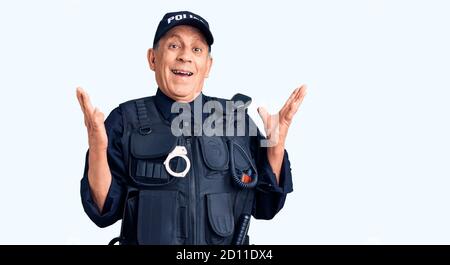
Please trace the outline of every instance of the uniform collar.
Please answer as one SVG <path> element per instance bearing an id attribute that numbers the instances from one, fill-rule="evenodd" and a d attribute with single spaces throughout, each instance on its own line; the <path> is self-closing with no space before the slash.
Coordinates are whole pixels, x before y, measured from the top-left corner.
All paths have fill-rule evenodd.
<path id="1" fill-rule="evenodd" d="M 179 115 L 179 113 L 171 113 L 171 110 L 172 104 L 176 101 L 174 100 L 163 93 L 160 88 L 158 88 L 155 97 L 155 104 L 158 110 L 165 120 L 171 122 L 175 117 Z M 201 92 L 194 100 L 188 103 L 190 106 L 192 116 L 193 118 L 194 112 L 194 106 L 199 106 L 202 110 L 204 101 L 203 97 L 203 93 Z M 202 111 L 201 109 L 200 112 Z"/>

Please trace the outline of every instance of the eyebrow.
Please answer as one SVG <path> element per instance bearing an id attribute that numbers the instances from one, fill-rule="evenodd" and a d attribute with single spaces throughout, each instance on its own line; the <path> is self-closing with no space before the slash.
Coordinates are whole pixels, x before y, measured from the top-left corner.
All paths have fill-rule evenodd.
<path id="1" fill-rule="evenodd" d="M 168 37 L 168 40 L 174 37 L 179 39 L 182 40 L 184 39 L 179 35 L 175 33 L 174 33 L 172 34 Z M 207 45 L 206 41 L 201 38 L 196 36 L 197 37 L 193 37 L 194 41 L 198 41 L 197 40 L 201 42 L 205 42 L 203 43 Z"/>

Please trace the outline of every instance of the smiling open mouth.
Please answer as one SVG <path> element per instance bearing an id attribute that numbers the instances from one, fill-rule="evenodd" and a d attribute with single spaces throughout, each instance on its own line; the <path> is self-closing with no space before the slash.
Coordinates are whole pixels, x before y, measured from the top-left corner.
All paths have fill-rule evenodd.
<path id="1" fill-rule="evenodd" d="M 184 76 L 192 76 L 193 74 L 193 73 L 188 71 L 175 69 L 170 70 L 173 71 L 171 72 L 177 75 Z"/>

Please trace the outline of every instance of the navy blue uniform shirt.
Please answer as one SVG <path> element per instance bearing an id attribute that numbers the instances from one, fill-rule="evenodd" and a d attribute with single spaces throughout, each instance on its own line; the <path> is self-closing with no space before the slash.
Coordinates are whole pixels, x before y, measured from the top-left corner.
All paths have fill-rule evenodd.
<path id="1" fill-rule="evenodd" d="M 126 193 L 126 181 L 128 173 L 122 154 L 122 146 L 120 140 L 123 134 L 123 123 L 121 110 L 118 106 L 109 115 L 105 121 L 105 125 L 108 138 L 107 158 L 112 177 L 111 185 L 106 198 L 102 212 L 100 212 L 91 195 L 88 179 L 88 152 L 86 156 L 84 175 L 81 181 L 81 193 L 82 203 L 85 211 L 92 221 L 100 227 L 105 227 L 110 225 L 122 218 L 122 215 Z M 259 176 L 252 213 L 253 216 L 258 219 L 271 219 L 284 205 L 287 194 L 293 191 L 291 170 L 287 152 L 285 150 L 280 176 L 280 182 L 277 186 L 276 178 L 268 161 L 267 156 L 267 150 L 259 145 L 259 140 L 263 137 L 258 130 L 258 137 L 253 137 L 251 148 L 252 154 L 256 161 L 256 165 Z M 170 121 L 177 115 L 170 112 L 173 101 L 158 89 L 155 98 L 155 103 L 158 110 L 166 120 Z M 200 99 L 203 103 L 205 98 L 210 98 L 202 94 L 190 103 L 192 107 L 194 101 Z"/>

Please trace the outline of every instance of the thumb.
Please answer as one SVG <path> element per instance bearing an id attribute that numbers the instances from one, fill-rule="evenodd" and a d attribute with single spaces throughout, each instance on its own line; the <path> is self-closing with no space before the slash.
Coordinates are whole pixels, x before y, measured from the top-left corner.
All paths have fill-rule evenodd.
<path id="1" fill-rule="evenodd" d="M 258 109 L 257 109 L 260 116 L 264 124 L 266 125 L 269 117 L 269 114 L 265 107 L 258 107 Z"/>

